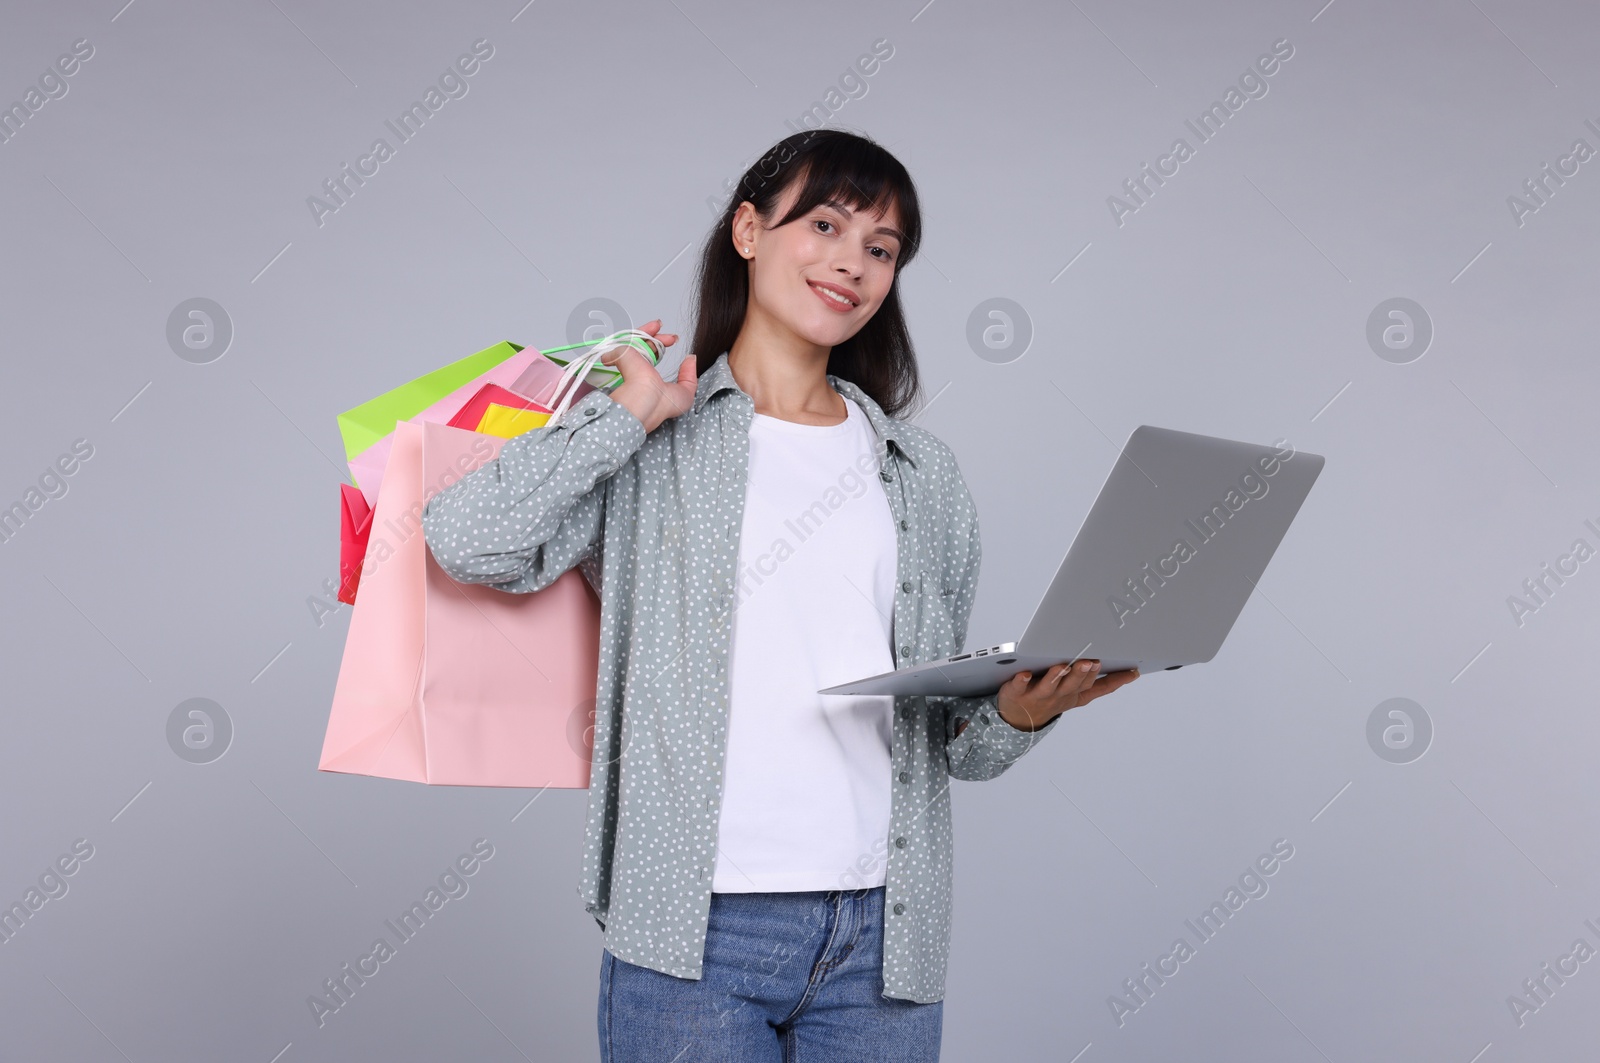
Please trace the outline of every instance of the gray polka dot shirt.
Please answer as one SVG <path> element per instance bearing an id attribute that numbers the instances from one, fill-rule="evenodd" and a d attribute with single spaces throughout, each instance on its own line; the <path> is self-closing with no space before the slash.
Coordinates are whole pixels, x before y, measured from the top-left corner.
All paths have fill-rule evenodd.
<path id="1" fill-rule="evenodd" d="M 580 896 L 604 932 L 605 947 L 619 959 L 682 978 L 701 978 L 728 734 L 728 660 L 753 401 L 736 383 L 724 353 L 700 378 L 692 407 L 647 435 L 640 421 L 603 391 L 593 390 L 551 423 L 506 442 L 497 458 L 434 496 L 423 514 L 425 537 L 435 559 L 453 579 L 517 593 L 538 592 L 576 565 L 602 600 L 593 756 Z M 882 996 L 927 1003 L 943 999 L 950 933 L 953 844 L 949 779 L 986 780 L 1000 776 L 1058 723 L 1024 733 L 1002 720 L 991 697 L 898 696 L 893 724 L 891 826 L 879 849 L 840 871 L 843 890 L 886 862 Z M 962 652 L 979 573 L 981 548 L 976 509 L 950 448 L 923 427 L 890 418 L 854 383 L 829 375 L 833 387 L 860 405 L 874 429 L 881 477 L 897 529 L 898 577 L 891 641 L 897 667 Z"/>

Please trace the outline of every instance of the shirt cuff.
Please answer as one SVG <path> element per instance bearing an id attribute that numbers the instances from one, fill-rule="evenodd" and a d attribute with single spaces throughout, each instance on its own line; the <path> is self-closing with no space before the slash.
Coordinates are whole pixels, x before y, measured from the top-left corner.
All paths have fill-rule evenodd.
<path id="1" fill-rule="evenodd" d="M 554 424 L 554 430 L 566 430 L 570 435 L 582 431 L 586 437 L 594 436 L 619 462 L 623 461 L 643 444 L 646 434 L 643 425 L 633 413 L 616 401 L 605 391 L 597 388 L 573 403 Z"/>
<path id="2" fill-rule="evenodd" d="M 993 759 L 1008 763 L 1016 760 L 1026 753 L 1054 728 L 1064 714 L 1060 714 L 1038 729 L 1031 731 L 1023 731 L 1008 723 L 999 712 L 997 698 L 985 704 L 982 710 L 971 718 L 967 728 L 977 728 L 976 739 Z"/>

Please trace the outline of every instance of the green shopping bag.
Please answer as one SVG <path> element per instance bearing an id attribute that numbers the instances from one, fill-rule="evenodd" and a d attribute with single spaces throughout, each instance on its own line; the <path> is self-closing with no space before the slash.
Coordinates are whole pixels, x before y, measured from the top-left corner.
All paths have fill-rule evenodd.
<path id="1" fill-rule="evenodd" d="M 524 347 L 506 340 L 493 346 L 426 374 L 338 415 L 338 422 L 348 460 L 352 460 L 394 431 L 396 424 L 413 417 L 522 351 Z"/>

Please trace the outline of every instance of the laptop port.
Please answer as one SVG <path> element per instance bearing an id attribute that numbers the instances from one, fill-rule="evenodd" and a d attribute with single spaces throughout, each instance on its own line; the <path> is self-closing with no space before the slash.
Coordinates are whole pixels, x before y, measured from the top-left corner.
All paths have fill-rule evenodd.
<path id="1" fill-rule="evenodd" d="M 972 657 L 975 655 L 968 653 L 970 654 L 964 654 L 952 657 L 949 659 L 951 663 Z"/>
<path id="2" fill-rule="evenodd" d="M 984 656 L 990 652 L 987 650 L 981 650 L 975 652 L 974 656 Z"/>

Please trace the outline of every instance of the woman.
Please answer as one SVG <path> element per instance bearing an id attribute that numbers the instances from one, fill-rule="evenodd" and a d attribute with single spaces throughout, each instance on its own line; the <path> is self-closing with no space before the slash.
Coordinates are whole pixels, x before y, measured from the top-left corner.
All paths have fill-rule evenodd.
<path id="1" fill-rule="evenodd" d="M 930 1060 L 938 1058 L 950 916 L 951 836 L 948 779 L 993 779 L 1049 732 L 1060 713 L 1121 687 L 1138 673 L 1097 676 L 1097 661 L 1018 675 L 988 698 L 824 696 L 818 688 L 961 651 L 978 578 L 980 545 L 975 507 L 950 450 L 926 429 L 896 418 L 919 392 L 917 366 L 899 300 L 898 275 L 916 253 L 921 228 L 916 192 L 904 167 L 874 142 L 842 131 L 808 131 L 779 142 L 745 176 L 702 251 L 693 349 L 670 384 L 637 349 L 607 353 L 624 382 L 583 396 L 554 423 L 505 443 L 498 458 L 435 497 L 423 515 L 427 542 L 451 577 L 522 594 L 542 589 L 576 565 L 601 596 L 601 638 L 587 834 L 580 893 L 604 932 L 598 1022 L 603 1061 Z M 666 348 L 678 340 L 656 320 L 643 327 Z"/>

